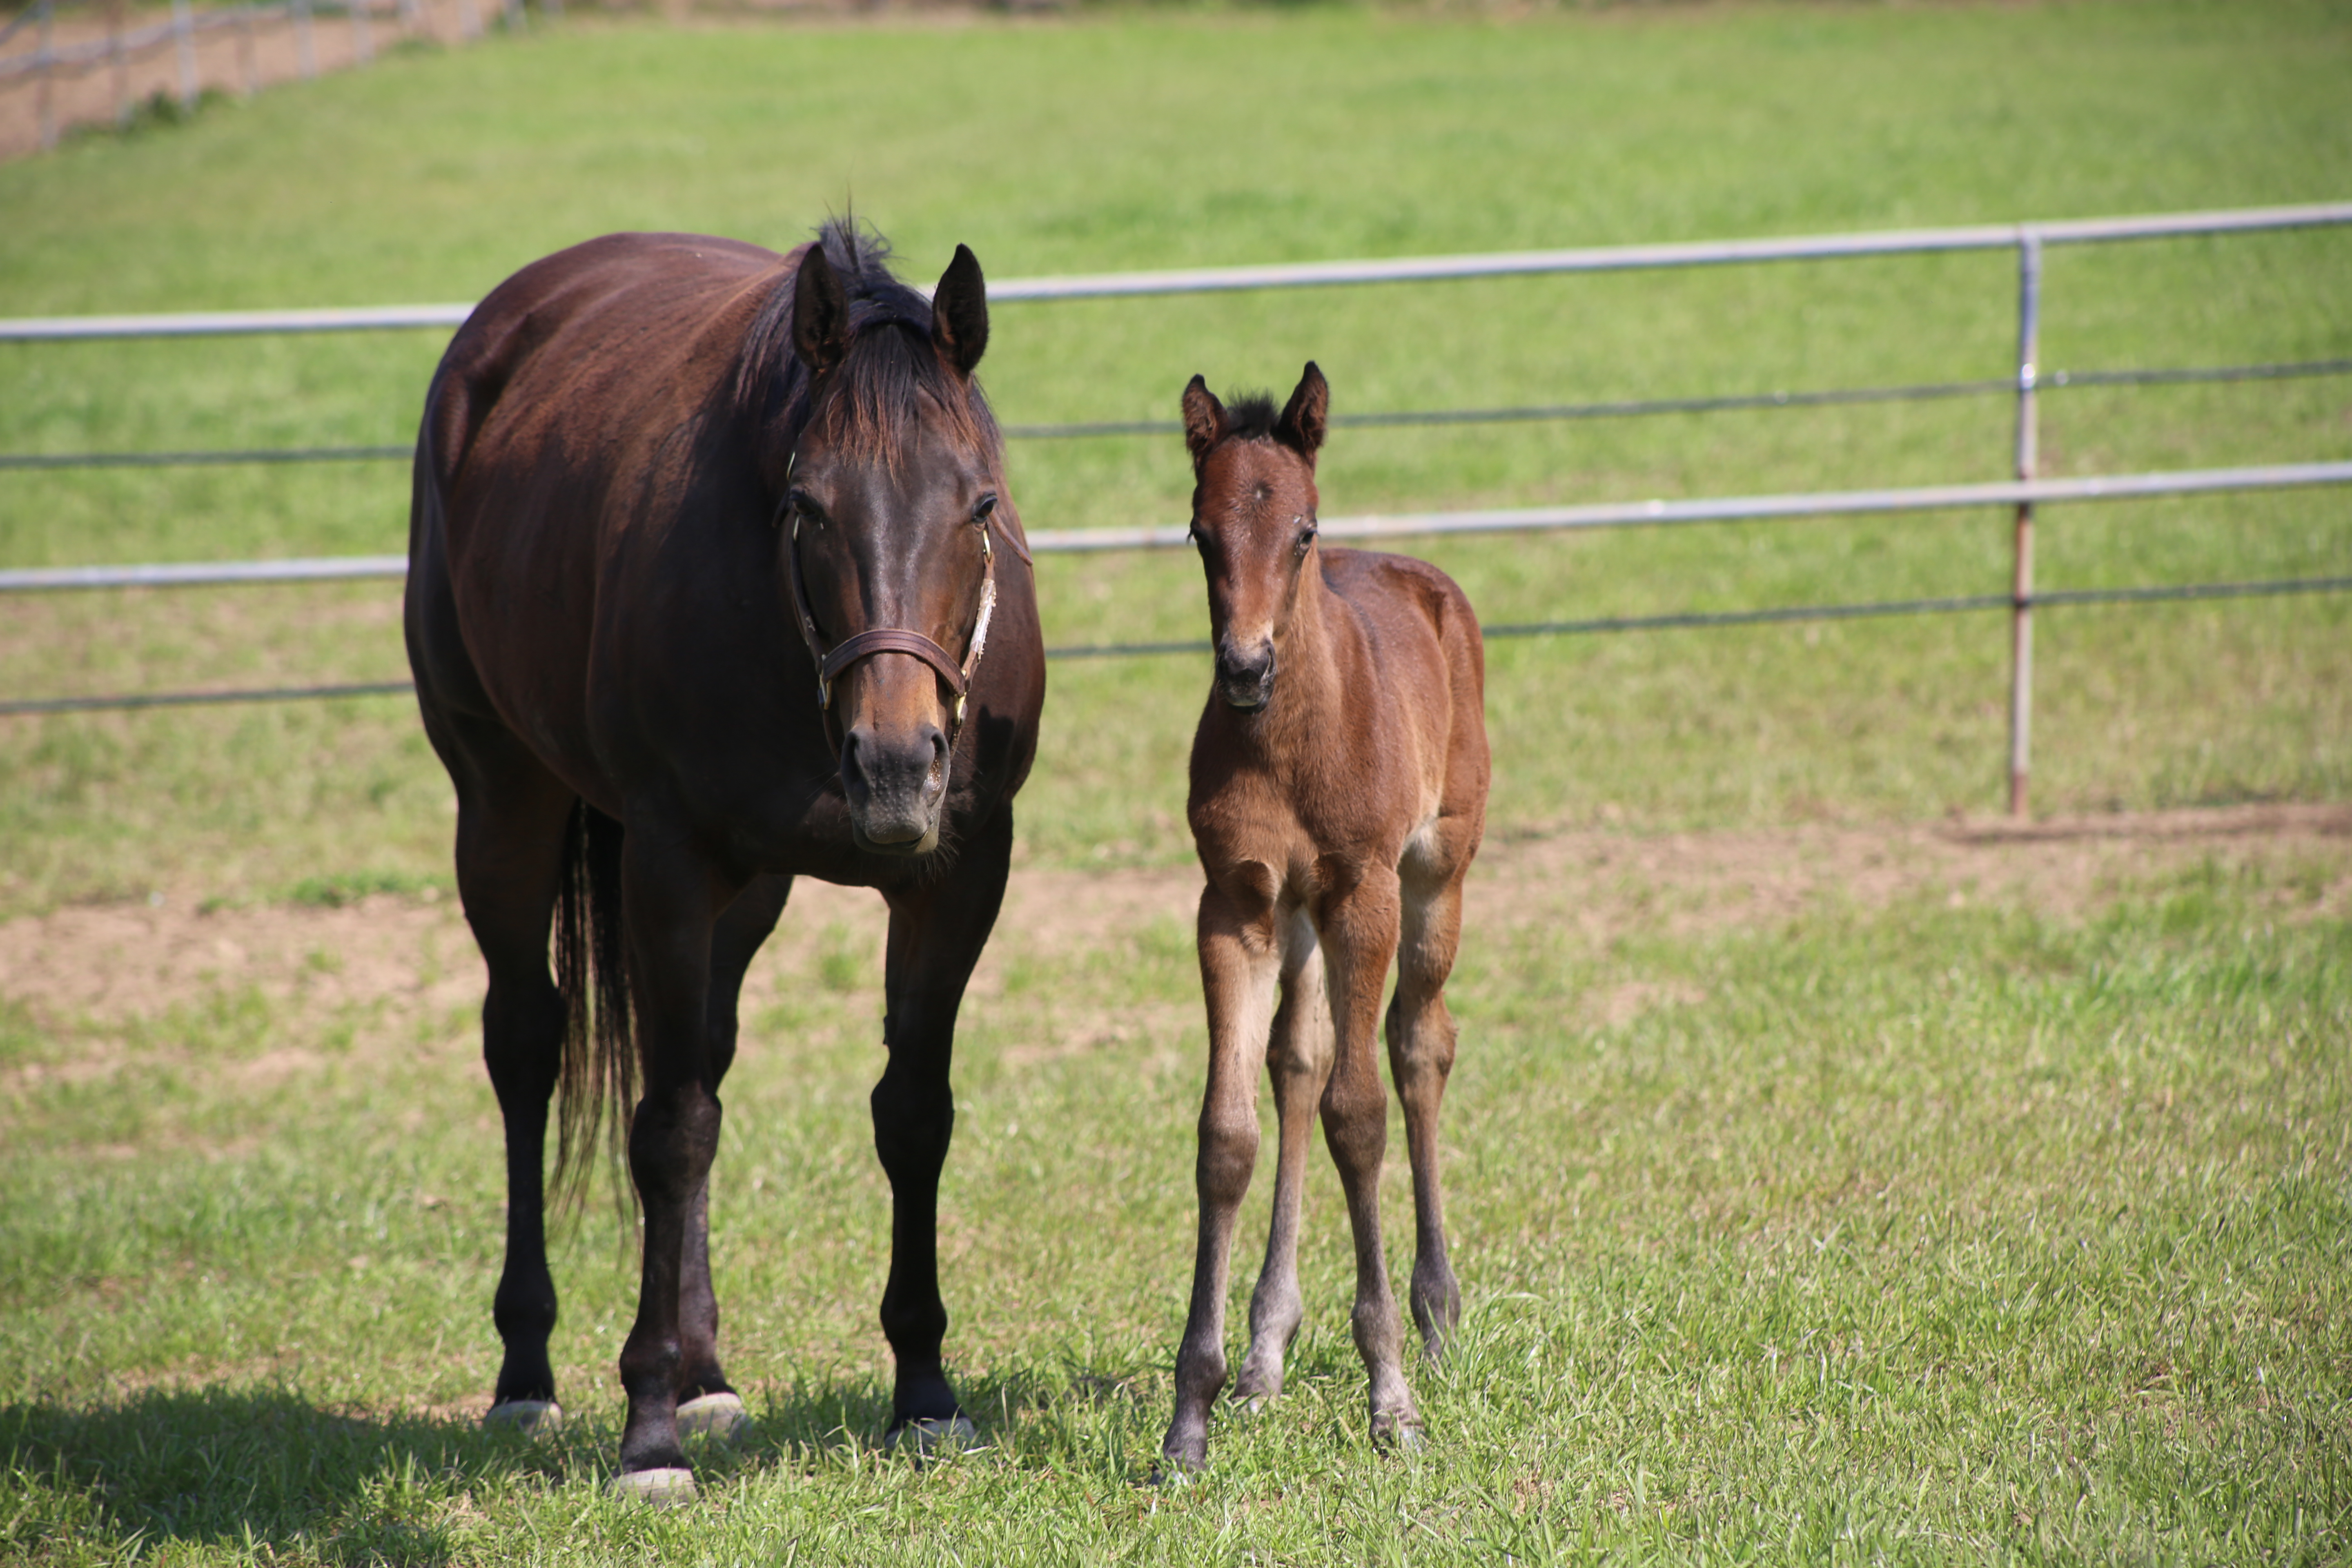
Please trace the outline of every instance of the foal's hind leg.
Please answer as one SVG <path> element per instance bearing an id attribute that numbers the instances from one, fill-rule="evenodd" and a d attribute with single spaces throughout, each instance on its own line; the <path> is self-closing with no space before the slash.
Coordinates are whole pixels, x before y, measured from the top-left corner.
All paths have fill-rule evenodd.
<path id="1" fill-rule="evenodd" d="M 545 1132 L 550 1104 L 558 1081 L 566 1022 L 566 1003 L 548 973 L 549 936 L 575 798 L 506 731 L 487 724 L 442 717 L 433 727 L 433 738 L 449 765 L 459 795 L 456 865 L 460 898 L 489 973 L 483 1012 L 484 1058 L 504 1123 L 509 1210 L 505 1259 L 494 1302 L 494 1320 L 505 1350 L 488 1420 L 531 1427 L 560 1417 L 547 1344 L 557 1318 L 557 1295 L 546 1261 L 544 1217 Z"/>
<path id="2" fill-rule="evenodd" d="M 709 1262 L 709 1183 L 707 1175 L 688 1211 L 682 1261 L 680 1289 L 681 1377 L 678 1391 L 678 1423 L 681 1437 L 705 1433 L 730 1437 L 744 1420 L 742 1403 L 721 1371 L 717 1347 L 719 1314 Z M 793 882 L 787 876 L 755 879 L 723 912 L 713 931 L 709 1003 L 709 1046 L 713 1091 L 723 1080 L 737 1050 L 739 994 L 747 967 L 779 920 Z"/>
<path id="3" fill-rule="evenodd" d="M 1464 879 L 1468 857 L 1460 855 L 1452 865 L 1431 866 L 1408 856 L 1404 870 L 1397 989 L 1387 1014 L 1386 1033 L 1391 1070 L 1403 1110 L 1416 1206 L 1416 1246 L 1410 1295 L 1412 1312 L 1431 1360 L 1440 1357 L 1460 1314 L 1460 1290 L 1449 1262 L 1444 1235 L 1439 1167 L 1438 1124 L 1441 1102 L 1455 1054 L 1456 1030 L 1442 994 L 1458 950 Z"/>
<path id="4" fill-rule="evenodd" d="M 1297 1280 L 1297 1248 L 1307 1157 L 1316 1110 L 1332 1069 L 1334 1039 L 1323 960 L 1311 923 L 1302 911 L 1294 910 L 1283 921 L 1282 1001 L 1274 1019 L 1266 1058 L 1278 1114 L 1278 1147 L 1274 1203 L 1264 1265 L 1250 1305 L 1250 1345 L 1233 1390 L 1235 1402 L 1254 1405 L 1278 1395 L 1283 1386 L 1286 1352 L 1303 1319 L 1303 1302 Z"/>

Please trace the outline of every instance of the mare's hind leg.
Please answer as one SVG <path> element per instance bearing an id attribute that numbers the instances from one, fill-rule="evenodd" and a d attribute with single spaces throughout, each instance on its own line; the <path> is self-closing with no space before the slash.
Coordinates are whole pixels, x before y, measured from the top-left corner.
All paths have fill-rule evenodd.
<path id="1" fill-rule="evenodd" d="M 890 913 L 886 965 L 886 1068 L 871 1097 L 876 1148 L 893 1191 L 891 1263 L 879 1318 L 896 1360 L 893 1414 L 886 1442 L 909 1440 L 919 1449 L 966 1443 L 975 1435 L 944 1372 L 941 1351 L 948 1319 L 940 1290 L 936 1232 L 939 1180 L 952 1134 L 954 1110 L 950 1074 L 956 1018 L 967 983 L 997 917 L 1009 868 L 1013 823 L 1007 810 L 962 847 L 955 871 L 929 885 L 887 894 Z"/>
<path id="2" fill-rule="evenodd" d="M 505 1259 L 494 1302 L 494 1320 L 505 1350 L 488 1420 L 532 1427 L 561 1417 L 546 1346 L 557 1318 L 557 1296 L 546 1260 L 544 1217 L 545 1134 L 550 1104 L 559 1079 L 567 1007 L 547 970 L 551 921 L 559 890 L 575 797 L 501 727 L 438 714 L 430 730 L 458 788 L 456 871 L 463 907 L 488 970 L 488 986 L 482 1015 L 484 1058 L 503 1121 L 509 1197 Z"/>
<path id="3" fill-rule="evenodd" d="M 1460 1314 L 1460 1289 L 1450 1265 L 1444 1235 L 1439 1165 L 1438 1124 L 1442 1099 L 1455 1055 L 1456 1030 L 1443 995 L 1457 952 L 1461 922 L 1463 881 L 1470 857 L 1444 846 L 1426 858 L 1409 854 L 1403 866 L 1402 923 L 1396 992 L 1386 1015 L 1386 1037 L 1391 1070 L 1403 1110 L 1416 1208 L 1416 1249 L 1410 1292 L 1412 1310 L 1430 1359 L 1439 1358 Z"/>
<path id="4" fill-rule="evenodd" d="M 1265 1260 L 1250 1307 L 1250 1345 L 1234 1384 L 1234 1400 L 1252 1405 L 1278 1395 L 1283 1386 L 1286 1352 L 1304 1317 L 1297 1270 L 1297 1248 L 1309 1143 L 1318 1103 L 1332 1069 L 1334 1041 L 1323 959 L 1311 924 L 1302 910 L 1294 910 L 1282 920 L 1282 999 L 1272 1026 L 1266 1061 L 1278 1114 L 1278 1147 L 1274 1203 Z"/>
<path id="5" fill-rule="evenodd" d="M 680 1282 L 681 1380 L 678 1390 L 678 1422 L 681 1437 L 705 1433 L 722 1437 L 732 1436 L 744 1419 L 742 1403 L 721 1371 L 717 1349 L 719 1315 L 709 1263 L 709 1184 L 707 1176 L 688 1211 Z M 714 1092 L 725 1077 L 736 1052 L 740 988 L 751 961 L 778 922 L 792 884 L 790 877 L 757 878 L 723 912 L 713 931 L 708 1034 Z"/>
<path id="6" fill-rule="evenodd" d="M 1397 873 L 1386 867 L 1372 867 L 1352 886 L 1326 899 L 1322 934 L 1336 1042 L 1334 1066 L 1321 1105 L 1326 1138 L 1345 1193 L 1353 1233 L 1357 1281 L 1351 1327 L 1370 1379 L 1370 1429 L 1375 1444 L 1411 1443 L 1418 1439 L 1422 1423 L 1402 1370 L 1402 1321 L 1386 1274 L 1379 1213 L 1379 1184 L 1387 1144 L 1387 1092 L 1380 1075 L 1376 1052 L 1381 991 L 1399 940 L 1400 901 Z"/>

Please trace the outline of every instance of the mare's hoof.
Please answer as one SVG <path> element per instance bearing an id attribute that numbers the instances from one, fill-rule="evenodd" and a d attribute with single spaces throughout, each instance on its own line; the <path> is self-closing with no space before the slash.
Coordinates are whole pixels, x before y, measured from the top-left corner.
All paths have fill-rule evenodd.
<path id="1" fill-rule="evenodd" d="M 691 1469 L 681 1468 L 656 1468 L 615 1474 L 610 1486 L 615 1500 L 657 1507 L 676 1507 L 694 1501 L 698 1494 Z"/>
<path id="2" fill-rule="evenodd" d="M 677 1429 L 681 1440 L 705 1436 L 721 1442 L 732 1442 L 750 1422 L 740 1397 L 730 1391 L 704 1394 L 678 1405 L 676 1411 Z"/>
<path id="3" fill-rule="evenodd" d="M 542 1436 L 553 1433 L 562 1426 L 564 1417 L 560 1405 L 552 1400 L 514 1399 L 494 1405 L 482 1418 L 485 1428 L 510 1428 L 527 1436 Z"/>
<path id="4" fill-rule="evenodd" d="M 960 1454 L 980 1447 L 979 1436 L 973 1423 L 961 1412 L 950 1418 L 925 1418 L 896 1423 L 885 1436 L 886 1448 L 910 1451 L 919 1461 L 940 1454 Z"/>
<path id="5" fill-rule="evenodd" d="M 1424 1428 L 1417 1419 L 1408 1421 L 1391 1416 L 1375 1417 L 1372 1431 L 1374 1447 L 1381 1452 L 1410 1456 L 1423 1452 L 1428 1444 Z"/>

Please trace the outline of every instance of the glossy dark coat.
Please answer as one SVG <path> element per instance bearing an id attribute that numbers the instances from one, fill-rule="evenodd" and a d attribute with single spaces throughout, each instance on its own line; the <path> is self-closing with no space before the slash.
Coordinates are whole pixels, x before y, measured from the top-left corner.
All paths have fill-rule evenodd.
<path id="1" fill-rule="evenodd" d="M 546 1349 L 557 1306 L 543 1248 L 545 1125 L 561 1085 L 563 1169 L 581 1163 L 604 1100 L 643 1092 L 627 1121 L 626 1153 L 646 1220 L 640 1309 L 619 1361 L 628 1401 L 622 1472 L 685 1478 L 677 1406 L 734 1403 L 719 1362 L 707 1254 L 707 1188 L 743 974 L 801 875 L 880 889 L 888 906 L 887 1067 L 873 1097 L 876 1142 L 895 1193 L 891 1272 L 880 1315 L 898 1362 L 893 1430 L 931 1435 L 965 1425 L 945 1374 L 934 1230 L 937 1181 L 954 1119 L 948 1074 L 958 1004 L 1001 902 L 1013 837 L 1012 801 L 1033 761 L 1045 678 L 1033 583 L 992 420 L 971 374 L 988 337 L 981 269 L 961 247 L 930 303 L 889 277 L 880 242 L 838 224 L 789 257 L 721 238 L 616 234 L 534 262 L 493 291 L 455 337 L 427 394 L 415 464 L 405 628 L 425 725 L 457 788 L 458 888 L 489 970 L 483 1046 L 506 1127 L 510 1216 L 495 1320 L 506 1348 L 492 1413 L 542 1417 L 556 1397 Z M 922 658 L 881 650 L 840 671 L 821 708 L 818 653 L 870 626 L 904 627 L 961 660 L 992 571 L 997 601 L 960 727 L 951 683 Z M 795 549 L 815 627 L 805 637 L 795 616 L 788 552 Z"/>

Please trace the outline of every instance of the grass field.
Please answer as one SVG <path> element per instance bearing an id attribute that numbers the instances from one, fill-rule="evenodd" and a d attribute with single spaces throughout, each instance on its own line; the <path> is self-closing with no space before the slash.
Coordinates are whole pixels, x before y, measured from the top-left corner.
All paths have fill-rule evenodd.
<path id="1" fill-rule="evenodd" d="M 1415 1384 L 1441 1443 L 1408 1465 L 1367 1450 L 1332 1178 L 1309 1188 L 1308 1324 L 1283 1405 L 1213 1435 L 1213 1471 L 1183 1489 L 1139 1487 L 1165 1414 L 1191 1244 L 1190 1140 L 1202 1056 L 1179 781 L 1203 674 L 1192 658 L 1057 663 L 1008 917 L 966 1010 L 946 1209 L 952 1363 L 990 1447 L 921 1473 L 881 1457 L 884 1190 L 865 1122 L 879 1010 L 872 901 L 812 891 L 756 973 L 715 1198 L 728 1344 L 761 1424 L 745 1447 L 707 1455 L 708 1507 L 657 1518 L 608 1505 L 630 1237 L 600 1209 L 565 1244 L 557 1363 L 573 1429 L 537 1448 L 482 1435 L 501 1193 L 473 1027 L 479 971 L 448 900 L 449 790 L 403 700 L 0 721 L 0 1558 L 75 1562 L 1576 1560 L 2336 1562 L 2352 1555 L 2352 596 L 2042 615 L 2035 801 L 2069 820 L 2024 840 L 1916 825 L 1990 812 L 2002 784 L 2007 628 L 1998 616 L 1500 642 L 1489 650 L 1494 820 L 1454 1003 L 1466 1046 L 1446 1122 L 1456 1252 L 1471 1310 L 1458 1358 Z M 719 28 L 602 20 L 374 67 L 0 169 L 0 315 L 465 300 L 547 249 L 614 227 L 688 227 L 785 246 L 853 199 L 926 281 L 965 240 L 994 276 L 1792 233 L 2337 199 L 2352 190 L 2352 8 L 2158 4 L 1680 6 L 1503 16 L 1302 8 Z M 1170 417 L 1184 378 L 1284 386 L 1314 356 L 1346 411 L 1458 407 L 1999 377 L 2014 350 L 2012 261 L 1995 256 L 999 310 L 984 377 L 1006 422 Z M 1322 471 L 1327 512 L 1999 479 L 2009 462 L 2006 400 L 1334 436 Z M 0 452 L 403 442 L 439 343 L 397 335 L 0 349 Z M 1432 550 L 1491 622 L 2004 591 L 2007 521 L 1958 514 L 1453 542 Z M 2057 251 L 2047 272 L 2043 365 L 2084 369 L 2352 357 L 2352 233 Z M 397 595 L 358 586 L 18 599 L 0 617 L 8 695 L 397 677 Z M 0 564 L 397 551 L 405 470 L 362 465 L 0 475 Z M 2340 491 L 2044 511 L 2045 588 L 2352 573 L 2352 516 Z M 2064 474 L 2352 456 L 2352 395 L 2340 378 L 2048 396 L 2044 469 Z M 1032 531 L 1181 518 L 1181 448 L 1167 437 L 1017 444 L 1013 484 Z M 1126 556 L 1040 567 L 1049 642 L 1200 636 L 1202 594 L 1188 558 Z"/>

